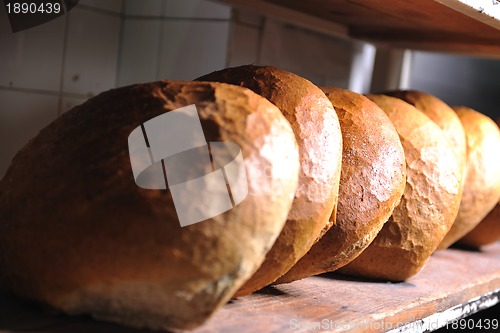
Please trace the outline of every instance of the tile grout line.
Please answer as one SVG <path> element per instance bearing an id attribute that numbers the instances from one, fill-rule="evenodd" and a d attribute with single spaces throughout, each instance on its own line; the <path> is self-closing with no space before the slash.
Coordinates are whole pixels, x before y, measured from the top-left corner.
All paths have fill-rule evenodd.
<path id="1" fill-rule="evenodd" d="M 236 12 L 234 8 L 232 8 L 231 11 L 231 18 L 229 21 L 229 30 L 228 37 L 226 42 L 225 63 L 225 67 L 230 67 L 231 59 L 232 58 L 233 58 L 234 53 L 231 47 L 233 44 L 233 38 L 235 35 L 235 28 L 237 16 Z"/>
<path id="2" fill-rule="evenodd" d="M 121 17 L 122 15 L 122 13 L 117 12 L 110 10 L 100 8 L 87 5 L 79 3 L 75 8 L 79 8 L 80 9 L 97 13 L 105 15 L 117 17 Z"/>
<path id="3" fill-rule="evenodd" d="M 123 0 L 121 5 L 120 22 L 119 41 L 117 59 L 115 77 L 115 82 L 113 86 L 118 87 L 121 80 L 121 70 L 123 58 L 122 56 L 123 54 L 123 47 L 125 36 L 124 37 L 125 23 L 125 15 L 124 17 L 126 3 L 125 5 L 126 0 Z"/>
<path id="4" fill-rule="evenodd" d="M 78 98 L 88 99 L 89 97 L 88 95 L 68 92 L 58 91 L 45 90 L 41 89 L 27 88 L 18 87 L 6 86 L 0 85 L 0 90 L 5 91 L 21 92 L 28 93 L 38 94 L 43 95 L 54 96 L 58 97 L 62 94 L 62 97 Z"/>
<path id="5" fill-rule="evenodd" d="M 147 20 L 173 21 L 196 21 L 219 22 L 226 22 L 230 21 L 231 18 L 218 18 L 196 17 L 185 17 L 165 16 L 143 15 L 129 15 L 125 14 L 122 16 L 126 19 Z M 162 5 L 163 7 L 163 2 Z"/>
<path id="6" fill-rule="evenodd" d="M 160 80 L 160 70 L 161 66 L 160 64 L 162 57 L 163 49 L 162 44 L 163 46 L 163 30 L 165 26 L 163 23 L 165 21 L 161 19 L 159 28 L 158 41 L 156 53 L 157 56 L 155 74 L 155 78 L 156 80 Z M 162 1 L 160 9 L 162 13 L 165 9 L 165 1 Z"/>
<path id="7" fill-rule="evenodd" d="M 236 21 L 235 23 L 241 26 L 247 27 L 248 28 L 252 28 L 256 30 L 260 29 L 261 26 L 239 21 Z"/>
<path id="8" fill-rule="evenodd" d="M 259 14 L 259 23 L 249 23 L 248 21 L 244 21 L 241 17 L 242 10 L 234 9 L 233 7 L 232 12 L 232 14 L 231 19 L 235 21 L 235 23 L 236 23 L 243 26 L 258 29 L 261 27 L 262 23 L 263 16 Z"/>
<path id="9" fill-rule="evenodd" d="M 143 15 L 125 14 L 122 2 L 122 12 L 117 12 L 110 10 L 100 8 L 82 4 L 78 4 L 76 8 L 101 14 L 127 19 L 155 20 L 168 20 L 191 21 L 204 21 L 223 22 L 228 21 L 232 18 L 212 17 L 200 17 L 178 16 L 167 16 L 159 15 L 161 16 L 151 15 Z M 162 3 L 162 11 L 163 9 L 163 1 Z"/>
<path id="10" fill-rule="evenodd" d="M 264 34 L 265 24 L 266 26 L 268 20 L 265 16 L 261 18 L 261 23 L 258 29 L 258 40 L 255 57 L 256 63 L 256 64 L 260 64 L 261 62 L 263 43 Z"/>

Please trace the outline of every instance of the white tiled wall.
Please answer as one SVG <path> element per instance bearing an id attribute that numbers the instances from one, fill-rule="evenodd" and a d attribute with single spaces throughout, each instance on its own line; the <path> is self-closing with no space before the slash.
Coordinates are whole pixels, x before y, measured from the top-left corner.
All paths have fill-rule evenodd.
<path id="1" fill-rule="evenodd" d="M 160 41 L 160 60 L 158 64 L 158 79 L 185 80 L 190 80 L 205 74 L 209 72 L 223 68 L 226 63 L 226 59 L 229 28 L 229 21 L 225 22 L 213 21 L 180 21 L 168 22 L 162 23 L 162 38 Z"/>
<path id="2" fill-rule="evenodd" d="M 64 17 L 60 17 L 47 23 L 31 29 L 13 34 L 7 19 L 4 6 L 0 6 L 0 14 L 2 18 L 0 21 L 0 60 L 0 85 L 4 87 L 11 87 L 55 91 L 59 90 L 63 59 L 63 47 L 65 24 L 66 22 Z"/>
<path id="3" fill-rule="evenodd" d="M 229 7 L 205 0 L 191 0 L 187 1 L 171 0 L 160 0 L 141 1 L 125 0 L 124 9 L 121 57 L 117 84 L 121 86 L 138 82 L 150 81 L 163 79 L 176 80 L 190 80 L 212 71 L 222 68 L 226 65 L 231 12 Z"/>
<path id="4" fill-rule="evenodd" d="M 213 2 L 204 0 L 192 0 L 188 1 L 168 0 L 164 0 L 164 5 L 162 13 L 164 17 L 173 17 L 198 18 L 229 19 L 231 11 L 230 7 Z"/>
<path id="5" fill-rule="evenodd" d="M 163 0 L 150 0 L 142 1 L 124 0 L 124 11 L 123 13 L 127 16 L 154 16 L 158 17 L 162 16 L 162 4 Z"/>
<path id="6" fill-rule="evenodd" d="M 115 86 L 115 82 L 119 47 L 120 25 L 120 17 L 111 15 L 105 13 L 82 9 L 77 6 L 68 14 L 69 25 L 68 25 L 65 50 L 65 60 L 62 87 L 62 91 L 66 93 L 83 94 L 89 97 L 93 96 L 100 92 L 111 88 Z"/>
<path id="7" fill-rule="evenodd" d="M 160 20 L 149 20 L 130 18 L 124 21 L 122 29 L 121 56 L 118 77 L 118 84 L 121 86 L 131 84 L 137 82 L 144 82 L 156 80 L 159 54 L 158 50 L 159 46 L 161 22 Z"/>
<path id="8" fill-rule="evenodd" d="M 0 89 L 0 178 L 9 165 L 11 160 L 20 148 L 21 148 L 33 137 L 37 134 L 39 130 L 47 125 L 56 118 L 58 106 L 58 96 L 44 93 L 34 93 L 29 91 Z"/>
<path id="9" fill-rule="evenodd" d="M 80 0 L 77 8 L 82 8 L 89 7 L 93 9 L 99 9 L 113 13 L 120 14 L 121 14 L 122 10 L 123 0 Z M 143 2 L 140 0 L 138 1 L 134 1 L 137 2 Z"/>
<path id="10" fill-rule="evenodd" d="M 237 10 L 233 10 L 228 57 L 228 65 L 231 67 L 248 64 L 259 63 L 260 44 L 262 39 L 262 29 L 265 18 L 261 15 L 251 12 Z"/>
<path id="11" fill-rule="evenodd" d="M 44 127 L 65 111 L 85 101 L 88 97 L 115 86 L 119 52 L 122 0 L 81 0 L 79 5 L 72 9 L 68 14 L 46 23 L 21 32 L 13 33 L 10 28 L 4 6 L 0 6 L 0 178 L 4 174 L 16 152 L 21 148 Z"/>
<path id="12" fill-rule="evenodd" d="M 62 113 L 83 102 L 88 98 L 116 86 L 160 79 L 188 80 L 225 66 L 227 59 L 227 48 L 230 26 L 231 11 L 229 7 L 207 0 L 82 0 L 69 13 L 50 22 L 15 34 L 11 32 L 4 6 L 0 7 L 0 178 L 4 174 L 16 152 L 44 127 Z"/>
<path id="13" fill-rule="evenodd" d="M 342 87 L 362 92 L 366 92 L 370 80 L 373 63 L 373 52 L 367 52 L 368 57 L 360 57 L 365 51 L 369 51 L 364 43 L 334 37 L 318 33 L 286 23 L 274 20 L 255 13 L 234 9 L 232 17 L 232 25 L 229 52 L 228 66 L 236 66 L 251 63 L 262 65 L 273 65 L 291 71 L 308 79 L 317 85 Z M 358 71 L 359 76 L 354 79 L 351 75 L 353 65 L 363 66 L 363 71 Z"/>
<path id="14" fill-rule="evenodd" d="M 211 1 L 201 0 L 180 1 L 176 0 L 158 0 L 142 1 L 124 0 L 124 17 L 122 31 L 122 45 L 117 85 L 121 86 L 138 82 L 166 79 L 173 80 L 190 80 L 207 73 L 226 67 L 252 63 L 264 65 L 274 65 L 294 72 L 307 78 L 320 85 L 330 85 L 351 88 L 351 67 L 354 56 L 364 51 L 364 44 L 320 34 L 267 18 L 259 14 L 238 10 L 232 10 L 228 7 Z M 366 67 L 365 79 L 369 80 L 371 76 L 370 63 Z M 363 87 L 363 82 L 356 82 L 356 87 Z"/>

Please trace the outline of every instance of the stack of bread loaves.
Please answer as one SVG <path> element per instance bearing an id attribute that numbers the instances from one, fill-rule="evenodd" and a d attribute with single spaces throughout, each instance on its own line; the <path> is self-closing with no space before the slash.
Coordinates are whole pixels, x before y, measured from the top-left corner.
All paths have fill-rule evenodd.
<path id="1" fill-rule="evenodd" d="M 230 298 L 249 294 L 271 284 L 279 284 L 334 270 L 353 275 L 386 280 L 405 280 L 420 271 L 433 252 L 459 241 L 476 247 L 499 239 L 498 204 L 495 212 L 479 223 L 500 199 L 499 155 L 491 153 L 500 145 L 500 131 L 490 118 L 466 107 L 451 108 L 432 95 L 411 91 L 398 91 L 366 96 L 338 88 L 319 88 L 302 77 L 274 67 L 243 66 L 210 73 L 192 82 L 161 81 L 109 90 L 70 110 L 44 129 L 17 154 L 0 184 L 0 284 L 16 294 L 70 314 L 83 314 L 135 327 L 176 330 L 199 326 Z M 206 217 L 187 225 L 182 222 L 186 214 Z M 190 163 L 193 152 L 205 156 L 206 163 Z M 239 148 L 220 159 L 226 143 Z M 169 174 L 173 165 L 183 174 L 182 182 Z M 195 128 L 204 135 L 186 143 Z M 219 197 L 227 196 L 228 207 L 221 209 Z"/>

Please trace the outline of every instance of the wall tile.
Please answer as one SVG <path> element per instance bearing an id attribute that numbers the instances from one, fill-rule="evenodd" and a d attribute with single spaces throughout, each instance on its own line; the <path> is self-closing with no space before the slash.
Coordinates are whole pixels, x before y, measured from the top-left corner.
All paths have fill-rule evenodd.
<path id="1" fill-rule="evenodd" d="M 38 89 L 57 91 L 59 90 L 62 64 L 64 33 L 66 15 L 51 21 L 24 31 L 13 33 L 8 22 L 4 6 L 0 5 L 0 12 L 0 52 L 0 85 L 6 87 L 12 87 Z"/>
<path id="2" fill-rule="evenodd" d="M 250 64 L 258 62 L 259 40 L 260 33 L 258 28 L 253 27 L 233 22 L 231 26 L 231 33 L 228 56 L 228 66 L 232 67 L 241 65 Z"/>
<path id="3" fill-rule="evenodd" d="M 110 11 L 117 13 L 121 13 L 122 11 L 122 0 L 79 0 L 79 4 L 99 9 L 102 9 Z M 144 1 L 134 1 L 137 2 L 141 3 Z"/>
<path id="4" fill-rule="evenodd" d="M 115 86 L 119 47 L 120 25 L 120 18 L 95 12 L 80 9 L 77 7 L 68 14 L 69 18 L 68 37 L 63 82 L 63 92 L 68 92 L 81 94 L 92 96 L 109 89 Z"/>
<path id="5" fill-rule="evenodd" d="M 58 96 L 54 95 L 37 94 L 7 90 L 0 90 L 0 178 L 2 178 L 16 153 L 32 138 L 37 135 L 38 132 L 52 121 L 56 119 L 58 103 Z"/>
<path id="6" fill-rule="evenodd" d="M 163 0 L 145 0 L 141 1 L 133 0 L 124 0 L 124 14 L 127 15 L 151 16 L 158 16 L 158 17 L 162 15 L 162 4 Z"/>
<path id="7" fill-rule="evenodd" d="M 158 79 L 183 80 L 190 80 L 215 70 L 225 67 L 226 61 L 227 47 L 229 31 L 229 22 L 163 21 L 162 26 L 163 30 L 160 57 L 160 66 L 158 70 Z"/>
<path id="8" fill-rule="evenodd" d="M 159 52 L 159 40 L 161 24 L 161 20 L 154 20 L 130 19 L 126 18 L 122 26 L 122 41 L 117 85 L 122 86 L 139 82 L 155 81 L 157 74 L 157 68 Z"/>
<path id="9" fill-rule="evenodd" d="M 208 18 L 229 19 L 231 15 L 231 7 L 208 0 L 191 0 L 187 1 L 171 0 L 164 0 L 163 12 L 163 16 L 168 17 L 202 18 Z"/>
<path id="10" fill-rule="evenodd" d="M 12 33 L 12 32 L 8 18 L 5 6 L 0 6 L 0 17 L 2 17 L 2 19 L 0 21 L 0 36 L 2 36 L 6 33 Z"/>

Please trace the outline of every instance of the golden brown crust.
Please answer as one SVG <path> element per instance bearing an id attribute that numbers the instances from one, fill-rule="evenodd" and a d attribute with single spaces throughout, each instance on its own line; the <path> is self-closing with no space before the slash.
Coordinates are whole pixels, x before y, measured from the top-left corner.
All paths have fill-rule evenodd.
<path id="1" fill-rule="evenodd" d="M 500 201 L 491 212 L 486 216 L 484 220 L 463 238 L 459 242 L 466 245 L 470 246 L 477 247 L 489 244 L 500 240 Z M 499 128 L 500 126 L 500 118 L 497 118 L 495 122 Z"/>
<path id="2" fill-rule="evenodd" d="M 406 184 L 405 157 L 397 132 L 389 119 L 377 105 L 361 94 L 337 88 L 322 88 L 332 103 L 339 117 L 343 139 L 343 156 L 336 223 L 310 250 L 292 269 L 279 279 L 275 283 L 285 283 L 322 273 L 338 269 L 356 258 L 372 241 L 385 223 L 400 200 Z"/>
<path id="3" fill-rule="evenodd" d="M 378 279 L 399 281 L 407 279 L 419 271 L 442 240 L 452 225 L 459 207 L 460 198 L 459 193 L 461 177 L 458 159 L 452 151 L 441 129 L 425 115 L 407 103 L 399 99 L 382 95 L 369 95 L 368 97 L 379 105 L 390 118 L 399 134 L 405 152 L 407 169 L 407 183 L 401 202 L 394 210 L 393 214 L 368 248 L 350 264 L 340 269 L 341 272 Z"/>
<path id="4" fill-rule="evenodd" d="M 452 149 L 457 156 L 460 167 L 461 176 L 460 197 L 465 183 L 466 174 L 467 152 L 467 145 L 465 131 L 459 118 L 450 106 L 438 98 L 430 94 L 417 91 L 392 91 L 385 94 L 399 98 L 414 106 L 426 115 L 441 128 Z M 445 241 L 437 248 L 442 249 L 449 246 L 448 241 Z"/>
<path id="5" fill-rule="evenodd" d="M 342 138 L 337 117 L 331 103 L 320 89 L 307 80 L 289 72 L 272 67 L 243 66 L 223 70 L 203 76 L 199 80 L 224 82 L 246 87 L 265 97 L 277 106 L 291 124 L 298 143 L 301 167 L 299 178 L 299 186 L 289 216 L 282 233 L 267 256 L 262 266 L 235 296 L 241 296 L 251 293 L 273 282 L 291 268 L 310 248 L 321 234 L 331 227 L 330 216 L 335 216 L 338 197 L 338 189 L 342 148 Z"/>
<path id="6" fill-rule="evenodd" d="M 451 245 L 464 236 L 483 220 L 487 214 L 491 211 L 498 202 L 500 195 L 500 156 L 493 152 L 498 151 L 500 144 L 500 131 L 494 121 L 488 117 L 470 108 L 469 107 L 453 107 L 462 122 L 467 138 L 467 160 L 466 175 L 463 193 L 459 211 L 457 217 L 453 226 L 439 247 L 445 248 Z"/>
<path id="7" fill-rule="evenodd" d="M 496 242 L 500 240 L 500 201 L 491 212 L 471 231 L 461 239 L 458 242 L 458 243 L 476 248 Z"/>
<path id="8" fill-rule="evenodd" d="M 101 94 L 63 115 L 42 131 L 16 157 L 0 184 L 0 273 L 2 284 L 19 295 L 42 302 L 69 313 L 89 313 L 94 316 L 138 327 L 147 327 L 155 329 L 191 328 L 200 324 L 231 297 L 234 293 L 259 267 L 284 225 L 297 185 L 299 164 L 297 146 L 289 124 L 276 107 L 250 90 L 225 84 L 164 81 L 115 89 Z M 249 194 L 246 199 L 234 208 L 209 220 L 180 228 L 170 191 L 141 189 L 134 183 L 127 146 L 127 139 L 132 130 L 146 121 L 165 112 L 196 103 L 207 141 L 230 141 L 239 145 L 243 154 L 247 175 Z"/>
<path id="9" fill-rule="evenodd" d="M 420 111 L 422 112 L 438 125 L 443 131 L 453 150 L 461 161 L 461 165 L 465 168 L 466 160 L 466 138 L 465 133 L 459 118 L 450 106 L 438 98 L 430 94 L 417 91 L 413 91 L 393 91 L 383 94 L 399 98 L 414 106 Z"/>

